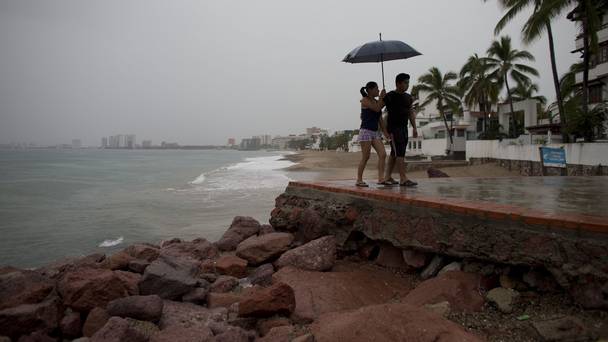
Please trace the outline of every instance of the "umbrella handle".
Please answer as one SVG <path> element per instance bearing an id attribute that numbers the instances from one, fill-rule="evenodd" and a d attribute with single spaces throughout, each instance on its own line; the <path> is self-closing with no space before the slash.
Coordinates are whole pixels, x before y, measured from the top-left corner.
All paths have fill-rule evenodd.
<path id="1" fill-rule="evenodd" d="M 382 77 L 382 81 L 383 89 L 387 88 L 385 86 L 384 70 L 383 63 L 383 54 L 381 54 L 381 63 Z M 382 35 L 383 34 L 379 33 L 379 40 L 382 41 Z"/>

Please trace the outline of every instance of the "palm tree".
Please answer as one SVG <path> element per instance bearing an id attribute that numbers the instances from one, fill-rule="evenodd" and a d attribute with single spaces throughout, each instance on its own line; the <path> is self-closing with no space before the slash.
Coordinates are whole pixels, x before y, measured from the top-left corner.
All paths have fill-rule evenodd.
<path id="1" fill-rule="evenodd" d="M 546 105 L 547 101 L 546 97 L 537 94 L 539 89 L 537 84 L 531 83 L 518 83 L 516 87 L 512 93 L 513 98 L 519 101 L 523 100 L 532 99 L 539 101 L 542 105 Z"/>
<path id="2" fill-rule="evenodd" d="M 601 26 L 601 18 L 605 9 L 608 8 L 608 0 L 543 0 L 541 5 L 529 19 L 523 27 L 524 41 L 533 41 L 543 32 L 543 24 L 563 15 L 564 11 L 569 11 L 572 7 L 576 8 L 568 14 L 568 18 L 574 21 L 580 22 L 583 39 L 583 80 L 582 105 L 584 115 L 589 114 L 588 101 L 588 90 L 590 62 L 590 57 L 592 53 L 597 52 L 598 48 L 598 40 L 597 33 Z"/>
<path id="3" fill-rule="evenodd" d="M 464 103 L 469 108 L 473 108 L 476 104 L 484 115 L 484 124 L 489 112 L 492 110 L 492 105 L 498 102 L 499 87 L 495 78 L 490 75 L 491 66 L 487 61 L 487 59 L 474 54 L 467 61 L 460 71 L 459 87 L 463 88 L 464 94 Z"/>
<path id="4" fill-rule="evenodd" d="M 529 52 L 522 50 L 512 49 L 511 38 L 508 36 L 504 36 L 498 41 L 494 41 L 487 52 L 489 56 L 486 59 L 493 69 L 492 75 L 505 85 L 510 106 L 511 112 L 511 121 L 513 120 L 514 110 L 513 101 L 508 81 L 510 77 L 519 82 L 531 82 L 527 74 L 538 76 L 538 71 L 532 67 L 517 62 L 524 61 L 533 61 L 536 59 Z M 509 131 L 512 132 L 514 127 L 510 124 Z"/>
<path id="5" fill-rule="evenodd" d="M 563 102 L 560 89 L 560 80 L 558 75 L 555 51 L 554 40 L 550 18 L 541 18 L 544 19 L 544 29 L 546 29 L 548 38 L 552 71 L 555 90 L 558 113 L 560 117 L 560 124 L 562 127 L 562 137 L 564 142 L 567 142 L 567 136 L 565 133 L 566 119 Z M 522 11 L 530 6 L 534 6 L 534 13 L 538 12 L 542 5 L 544 0 L 499 0 L 499 2 L 507 11 L 504 16 L 500 19 L 495 28 L 495 35 L 498 35 L 510 21 Z M 537 36 L 531 37 L 527 37 L 526 42 L 530 42 L 539 37 L 542 32 L 543 31 L 539 30 Z M 489 0 L 484 0 L 485 2 Z M 543 28 L 542 26 L 538 28 Z"/>
<path id="6" fill-rule="evenodd" d="M 416 94 L 425 93 L 425 99 L 420 105 L 420 107 L 424 107 L 434 101 L 436 102 L 436 107 L 443 119 L 446 131 L 449 135 L 450 143 L 449 154 L 453 153 L 453 140 L 452 133 L 448 125 L 444 110 L 451 104 L 458 103 L 460 102 L 458 95 L 459 91 L 457 87 L 452 83 L 458 79 L 456 73 L 452 72 L 448 72 L 444 75 L 437 67 L 431 67 L 427 73 L 419 77 L 418 84 L 412 89 Z"/>

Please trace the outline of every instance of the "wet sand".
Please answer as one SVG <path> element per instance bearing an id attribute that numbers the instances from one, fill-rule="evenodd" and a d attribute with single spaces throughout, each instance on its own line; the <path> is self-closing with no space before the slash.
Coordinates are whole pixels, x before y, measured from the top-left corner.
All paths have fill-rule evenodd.
<path id="1" fill-rule="evenodd" d="M 361 157 L 361 153 L 355 153 L 328 151 L 302 151 L 304 152 L 286 156 L 286 159 L 298 163 L 286 169 L 287 171 L 304 174 L 307 173 L 315 173 L 314 180 L 341 180 L 356 179 L 357 167 Z M 519 176 L 518 172 L 509 170 L 493 164 L 483 164 L 485 165 L 441 167 L 440 169 L 446 173 L 451 177 L 512 177 Z M 364 172 L 364 178 L 368 181 L 373 181 L 378 177 L 377 168 L 377 158 L 375 154 L 372 154 Z M 413 171 L 407 173 L 408 178 L 417 179 L 428 178 L 426 171 Z M 396 171 L 393 176 L 397 180 L 399 176 Z"/>

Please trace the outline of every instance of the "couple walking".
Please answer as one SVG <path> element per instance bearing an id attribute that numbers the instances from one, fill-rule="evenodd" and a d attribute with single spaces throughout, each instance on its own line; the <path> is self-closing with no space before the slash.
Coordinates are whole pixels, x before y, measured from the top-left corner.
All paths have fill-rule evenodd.
<path id="1" fill-rule="evenodd" d="M 410 78 L 408 74 L 402 73 L 396 76 L 396 89 L 387 93 L 384 88 L 380 93 L 377 83 L 369 82 L 359 90 L 362 96 L 361 103 L 361 124 L 359 132 L 359 138 L 362 154 L 362 158 L 359 164 L 356 185 L 360 187 L 369 187 L 363 180 L 363 173 L 370 156 L 372 146 L 378 155 L 378 185 L 399 185 L 409 187 L 418 185 L 406 177 L 405 155 L 408 139 L 407 121 L 411 122 L 413 129 L 413 137 L 417 138 L 417 131 L 414 112 L 412 109 L 413 99 L 407 92 Z M 387 156 L 382 139 L 382 135 L 391 142 L 391 153 L 386 163 Z M 400 176 L 400 183 L 393 179 L 392 173 L 396 165 Z M 386 106 L 388 114 L 386 124 L 382 118 L 382 109 Z"/>

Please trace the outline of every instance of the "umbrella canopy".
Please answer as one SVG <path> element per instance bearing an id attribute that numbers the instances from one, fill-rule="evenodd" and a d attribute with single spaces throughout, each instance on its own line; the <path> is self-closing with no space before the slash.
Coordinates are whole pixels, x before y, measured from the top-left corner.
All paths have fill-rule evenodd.
<path id="1" fill-rule="evenodd" d="M 379 63 L 392 60 L 405 59 L 420 55 L 422 54 L 402 41 L 392 40 L 380 40 L 367 43 L 355 48 L 344 57 L 343 62 L 352 63 Z"/>
<path id="2" fill-rule="evenodd" d="M 342 61 L 349 63 L 381 63 L 382 67 L 382 82 L 384 89 L 385 87 L 383 61 L 406 59 L 422 54 L 402 41 L 392 40 L 382 40 L 382 36 L 380 33 L 378 41 L 369 42 L 357 47 L 347 54 Z"/>

